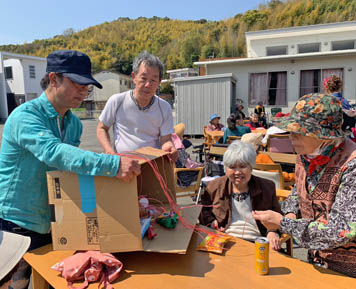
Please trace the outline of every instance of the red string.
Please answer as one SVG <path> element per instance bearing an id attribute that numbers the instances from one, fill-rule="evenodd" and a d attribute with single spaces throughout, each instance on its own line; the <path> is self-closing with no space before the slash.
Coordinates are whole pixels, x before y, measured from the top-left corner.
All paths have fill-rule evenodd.
<path id="1" fill-rule="evenodd" d="M 182 216 L 181 211 L 179 207 L 172 196 L 170 191 L 168 188 L 167 183 L 163 178 L 159 171 L 156 161 L 152 161 L 144 156 L 135 154 L 136 155 L 122 153 L 118 153 L 119 156 L 123 156 L 134 159 L 143 160 L 147 162 L 151 167 L 159 183 L 172 211 L 176 213 L 181 224 L 185 227 L 197 233 L 203 240 L 204 236 L 200 233 L 217 235 L 218 236 L 225 235 L 218 232 L 212 232 L 206 229 L 201 227 L 197 227 L 191 224 Z M 168 155 L 166 156 L 170 159 Z"/>

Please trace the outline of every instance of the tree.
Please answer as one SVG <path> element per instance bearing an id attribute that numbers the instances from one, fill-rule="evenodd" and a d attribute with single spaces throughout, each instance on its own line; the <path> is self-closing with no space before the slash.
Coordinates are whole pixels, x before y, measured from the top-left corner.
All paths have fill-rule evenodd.
<path id="1" fill-rule="evenodd" d="M 64 29 L 63 36 L 68 37 L 72 36 L 75 32 L 76 31 L 72 28 L 69 28 L 65 30 Z"/>
<path id="2" fill-rule="evenodd" d="M 248 26 L 249 27 L 250 27 L 258 22 L 261 22 L 267 19 L 267 15 L 266 12 L 262 12 L 257 10 L 249 10 L 243 15 L 242 19 Z"/>
<path id="3" fill-rule="evenodd" d="M 161 84 L 160 92 L 163 94 L 167 94 L 174 95 L 174 89 L 172 85 L 168 82 L 166 82 Z"/>

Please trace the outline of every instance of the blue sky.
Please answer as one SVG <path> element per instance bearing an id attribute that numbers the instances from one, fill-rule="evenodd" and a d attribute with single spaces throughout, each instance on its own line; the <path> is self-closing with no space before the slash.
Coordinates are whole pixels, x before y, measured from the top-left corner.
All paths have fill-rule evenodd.
<path id="1" fill-rule="evenodd" d="M 232 17 L 238 13 L 243 13 L 248 10 L 257 8 L 260 3 L 267 2 L 263 0 L 169 0 L 98 0 L 64 0 L 60 1 L 28 0 L 0 0 L 0 45 L 7 44 L 18 44 L 29 43 L 36 39 L 41 39 L 50 38 L 56 35 L 61 34 L 68 28 L 73 28 L 75 31 L 82 30 L 88 27 L 115 20 L 120 17 L 128 17 L 134 19 L 143 16 L 148 18 L 153 16 L 164 17 L 166 16 L 172 19 L 189 20 L 195 20 L 203 18 L 210 20 L 220 20 Z"/>

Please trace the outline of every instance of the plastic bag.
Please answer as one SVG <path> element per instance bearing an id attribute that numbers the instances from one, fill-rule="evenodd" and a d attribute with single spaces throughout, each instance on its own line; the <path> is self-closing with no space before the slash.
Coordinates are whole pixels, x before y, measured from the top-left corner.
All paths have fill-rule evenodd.
<path id="1" fill-rule="evenodd" d="M 212 252 L 220 254 L 222 254 L 225 245 L 228 241 L 232 239 L 232 237 L 228 235 L 216 234 L 208 234 L 204 240 L 198 245 L 196 249 L 198 250 Z"/>

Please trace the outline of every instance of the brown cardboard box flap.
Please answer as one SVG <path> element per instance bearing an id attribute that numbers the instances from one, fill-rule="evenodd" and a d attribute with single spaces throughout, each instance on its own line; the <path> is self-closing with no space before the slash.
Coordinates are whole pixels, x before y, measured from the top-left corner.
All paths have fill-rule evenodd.
<path id="1" fill-rule="evenodd" d="M 153 225 L 157 234 L 157 235 L 154 239 L 150 240 L 146 237 L 144 237 L 143 242 L 143 250 L 150 252 L 173 253 L 185 254 L 191 239 L 192 233 L 193 235 L 193 230 L 185 227 L 179 220 L 175 229 L 167 229 L 157 224 Z M 183 218 L 190 224 L 194 227 L 195 226 L 202 207 L 198 207 L 183 208 L 182 211 Z"/>
<path id="2" fill-rule="evenodd" d="M 141 155 L 146 159 L 141 161 L 141 174 L 128 184 L 116 178 L 100 176 L 92 177 L 85 176 L 83 186 L 83 177 L 69 172 L 53 171 L 47 173 L 47 177 L 49 196 L 49 202 L 52 214 L 52 221 L 51 225 L 54 250 L 100 250 L 104 252 L 121 252 L 142 250 L 156 252 L 185 253 L 192 234 L 192 229 L 186 228 L 179 222 L 176 228 L 172 230 L 166 229 L 156 224 L 154 226 L 158 235 L 153 240 L 141 239 L 138 200 L 139 195 L 147 196 L 151 204 L 168 207 L 168 201 L 163 191 L 159 180 L 148 162 L 152 161 L 162 179 L 166 184 L 166 189 L 175 203 L 175 187 L 173 173 L 173 169 L 166 152 L 157 149 L 146 147 L 132 153 Z M 183 209 L 183 216 L 190 224 L 195 225 L 200 211 L 200 207 Z M 89 200 L 92 210 L 83 210 L 85 200 Z M 88 198 L 85 192 L 91 191 Z"/>

